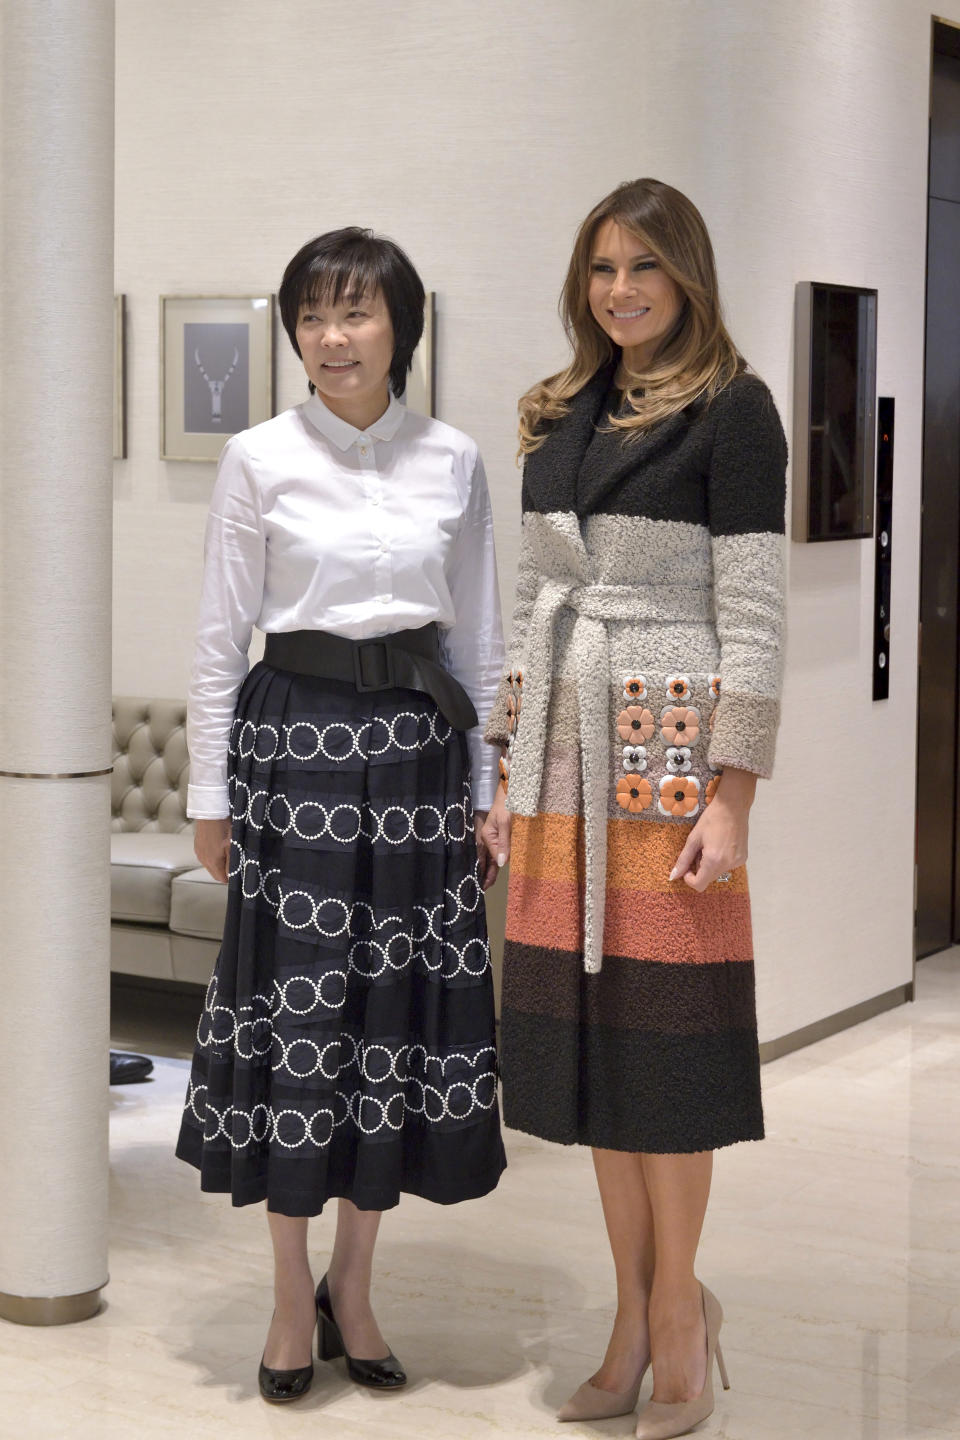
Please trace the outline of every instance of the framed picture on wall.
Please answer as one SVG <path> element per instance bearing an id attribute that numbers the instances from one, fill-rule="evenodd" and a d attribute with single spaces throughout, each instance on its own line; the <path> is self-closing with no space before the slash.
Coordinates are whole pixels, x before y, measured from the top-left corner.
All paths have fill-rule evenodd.
<path id="1" fill-rule="evenodd" d="M 434 348 L 435 310 L 435 294 L 429 291 L 426 296 L 423 337 L 413 356 L 413 364 L 402 400 L 411 409 L 426 416 L 435 416 L 435 390 L 434 379 L 435 371 Z"/>
<path id="2" fill-rule="evenodd" d="M 126 457 L 126 360 L 125 335 L 125 295 L 117 293 L 114 297 L 114 333 L 115 345 L 114 368 L 113 447 L 113 458 L 118 459 Z"/>
<path id="3" fill-rule="evenodd" d="M 256 296 L 164 296 L 160 297 L 160 457 L 167 460 L 216 461 L 227 437 L 270 418 L 274 412 L 273 369 L 274 296 L 267 294 Z"/>

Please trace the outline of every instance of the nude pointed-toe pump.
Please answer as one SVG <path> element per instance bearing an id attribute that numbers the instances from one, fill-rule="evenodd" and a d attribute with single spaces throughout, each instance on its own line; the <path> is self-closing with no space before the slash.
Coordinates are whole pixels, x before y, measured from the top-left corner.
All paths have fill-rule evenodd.
<path id="1" fill-rule="evenodd" d="M 562 1421 L 583 1421 L 611 1418 L 631 1413 L 636 1408 L 643 1377 L 649 1364 L 649 1359 L 644 1365 L 634 1386 L 623 1392 L 610 1391 L 595 1385 L 591 1379 L 585 1381 L 557 1412 L 557 1420 Z"/>
<path id="2" fill-rule="evenodd" d="M 705 1286 L 701 1286 L 707 1341 L 707 1358 L 706 1379 L 700 1395 L 686 1402 L 672 1403 L 649 1401 L 640 1412 L 636 1429 L 637 1440 L 669 1440 L 684 1435 L 714 1412 L 714 1401 L 712 1371 L 715 1357 L 724 1389 L 730 1389 L 727 1373 L 718 1339 L 723 1316 L 722 1308 L 716 1298 Z"/>

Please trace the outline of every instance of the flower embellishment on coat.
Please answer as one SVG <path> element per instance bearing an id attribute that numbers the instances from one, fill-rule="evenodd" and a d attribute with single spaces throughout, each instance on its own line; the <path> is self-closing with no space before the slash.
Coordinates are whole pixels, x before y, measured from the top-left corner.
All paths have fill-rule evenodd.
<path id="1" fill-rule="evenodd" d="M 516 699 L 511 692 L 507 697 L 506 701 L 507 719 L 508 728 L 512 735 L 516 727 L 517 712 L 518 708 Z"/>
<path id="2" fill-rule="evenodd" d="M 653 797 L 652 789 L 649 781 L 641 777 L 629 778 L 624 777 L 617 781 L 616 799 L 619 806 L 631 813 L 637 813 L 646 809 L 651 805 Z"/>
<path id="3" fill-rule="evenodd" d="M 622 741 L 645 745 L 652 737 L 656 727 L 653 715 L 647 708 L 632 705 L 627 707 L 618 715 L 616 723 L 618 733 Z"/>
<path id="4" fill-rule="evenodd" d="M 708 676 L 708 686 L 711 697 L 715 700 L 719 700 L 721 692 L 721 677 L 715 673 Z"/>
<path id="5" fill-rule="evenodd" d="M 666 769 L 670 775 L 681 775 L 689 773 L 691 769 L 691 752 L 689 747 L 683 746 L 671 746 L 666 749 Z"/>
<path id="6" fill-rule="evenodd" d="M 707 785 L 704 797 L 704 804 L 710 804 L 715 796 L 719 782 L 720 776 L 715 774 L 710 780 Z"/>
<path id="7" fill-rule="evenodd" d="M 647 700 L 647 689 L 645 677 L 641 675 L 624 677 L 623 688 L 624 697 L 628 702 L 639 703 Z"/>
<path id="8" fill-rule="evenodd" d="M 690 698 L 691 688 L 689 677 L 683 673 L 667 677 L 666 684 L 666 691 L 668 698 L 675 702 L 685 702 Z"/>
<path id="9" fill-rule="evenodd" d="M 666 776 L 660 781 L 659 794 L 659 809 L 663 815 L 674 818 L 684 818 L 694 813 L 699 806 L 700 784 L 694 776 Z"/>
<path id="10" fill-rule="evenodd" d="M 522 705 L 523 671 L 519 669 L 509 672 L 508 681 L 510 687 L 510 694 L 508 698 L 508 712 L 511 699 L 514 705 L 514 715 L 518 718 Z"/>
<path id="11" fill-rule="evenodd" d="M 504 789 L 505 793 L 508 791 L 510 764 L 509 759 L 501 755 L 499 762 L 499 777 Z"/>
<path id="12" fill-rule="evenodd" d="M 665 708 L 662 713 L 660 722 L 661 734 L 665 744 L 672 747 L 689 747 L 695 744 L 699 736 L 701 719 L 699 710 L 695 707 L 674 706 Z"/>
<path id="13" fill-rule="evenodd" d="M 646 770 L 648 764 L 646 750 L 643 745 L 628 745 L 623 748 L 623 767 L 626 771 L 639 772 Z"/>

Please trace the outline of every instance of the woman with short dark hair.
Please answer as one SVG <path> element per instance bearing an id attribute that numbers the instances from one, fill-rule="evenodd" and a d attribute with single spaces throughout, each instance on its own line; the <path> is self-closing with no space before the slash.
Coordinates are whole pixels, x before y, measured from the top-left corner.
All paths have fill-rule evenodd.
<path id="1" fill-rule="evenodd" d="M 345 1354 L 352 1379 L 377 1389 L 397 1388 L 407 1378 L 379 1331 L 370 1303 L 372 1257 L 380 1217 L 405 1191 L 445 1204 L 483 1195 L 495 1187 L 505 1164 L 497 1108 L 493 997 L 482 893 L 498 869 L 477 837 L 496 785 L 494 761 L 477 725 L 496 693 L 503 651 L 490 505 L 482 462 L 474 442 L 451 427 L 409 411 L 400 401 L 423 326 L 424 288 L 403 250 L 366 230 L 346 228 L 312 239 L 289 263 L 279 292 L 282 320 L 309 380 L 309 400 L 229 440 L 221 457 L 207 531 L 202 601 L 188 711 L 189 801 L 199 859 L 229 890 L 224 938 L 203 1011 L 177 1154 L 200 1170 L 202 1189 L 230 1193 L 236 1205 L 266 1201 L 275 1259 L 275 1309 L 258 1378 L 264 1399 L 283 1402 L 305 1394 L 312 1380 L 311 1332 L 317 1324 L 322 1359 Z M 315 1294 L 307 1250 L 307 1223 L 333 1197 L 340 1203 L 331 1260 Z M 252 626 L 267 632 L 264 660 L 246 673 Z"/>
<path id="2" fill-rule="evenodd" d="M 640 1440 L 678 1437 L 711 1413 L 722 1308 L 694 1271 L 716 1148 L 763 1136 L 749 900 L 745 868 L 749 812 L 758 778 L 772 773 L 782 668 L 785 441 L 771 393 L 740 356 L 723 323 L 712 247 L 704 221 L 688 197 L 656 179 L 622 184 L 595 207 L 579 227 L 561 304 L 573 353 L 566 368 L 533 387 L 520 401 L 523 525 L 511 654 L 487 737 L 503 749 L 504 779 L 483 833 L 495 856 L 512 852 L 502 998 L 504 1114 L 508 1125 L 552 1140 L 591 1146 L 616 1274 L 617 1312 L 604 1361 L 560 1410 L 561 1420 L 581 1420 L 630 1413 L 651 1359 L 655 1387 L 636 1424 Z"/>

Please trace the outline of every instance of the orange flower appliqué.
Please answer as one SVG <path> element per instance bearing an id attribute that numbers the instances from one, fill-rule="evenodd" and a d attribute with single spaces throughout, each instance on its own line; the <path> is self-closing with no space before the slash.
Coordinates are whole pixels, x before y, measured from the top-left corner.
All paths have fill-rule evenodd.
<path id="1" fill-rule="evenodd" d="M 508 728 L 512 735 L 516 727 L 517 707 L 517 702 L 512 693 L 507 696 L 506 702 L 507 718 Z"/>
<path id="2" fill-rule="evenodd" d="M 649 781 L 638 776 L 620 778 L 617 783 L 616 798 L 618 805 L 632 813 L 640 812 L 646 809 L 651 805 L 653 796 Z"/>
<path id="3" fill-rule="evenodd" d="M 666 685 L 666 692 L 669 698 L 676 702 L 683 702 L 690 698 L 691 689 L 689 677 L 683 674 L 667 676 Z"/>
<path id="4" fill-rule="evenodd" d="M 661 732 L 664 742 L 670 746 L 691 746 L 697 742 L 700 730 L 700 711 L 695 707 L 674 706 L 665 708 L 661 716 Z"/>
<path id="5" fill-rule="evenodd" d="M 691 815 L 699 806 L 700 782 L 693 776 L 665 776 L 660 783 L 659 808 L 664 815 L 681 818 Z"/>
<path id="6" fill-rule="evenodd" d="M 721 690 L 721 677 L 715 673 L 708 676 L 708 682 L 709 692 L 712 697 L 717 700 L 720 698 Z"/>
<path id="7" fill-rule="evenodd" d="M 704 804 L 710 804 L 716 793 L 720 777 L 719 775 L 714 775 L 707 784 L 704 799 Z"/>
<path id="8" fill-rule="evenodd" d="M 635 744 L 645 744 L 653 735 L 655 728 L 654 717 L 648 709 L 637 706 L 628 706 L 618 715 L 616 723 L 619 736 L 625 742 L 631 742 Z"/>
<path id="9" fill-rule="evenodd" d="M 501 756 L 499 762 L 499 777 L 506 793 L 508 788 L 509 774 L 510 767 L 509 762 L 505 757 Z"/>
<path id="10" fill-rule="evenodd" d="M 624 678 L 623 689 L 624 696 L 627 701 L 640 702 L 644 701 L 647 697 L 646 679 L 642 674 Z"/>

